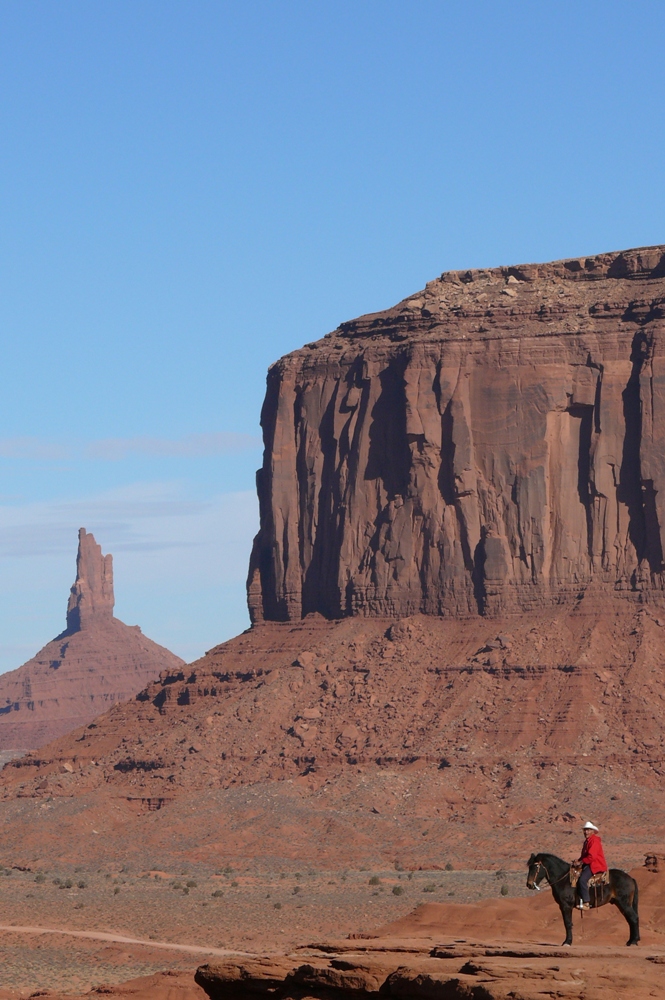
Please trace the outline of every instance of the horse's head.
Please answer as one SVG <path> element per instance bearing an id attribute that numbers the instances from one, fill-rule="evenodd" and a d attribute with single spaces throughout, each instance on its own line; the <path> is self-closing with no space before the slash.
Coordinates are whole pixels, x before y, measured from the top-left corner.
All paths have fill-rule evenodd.
<path id="1" fill-rule="evenodd" d="M 538 890 L 540 887 L 540 882 L 549 876 L 543 862 L 543 854 L 532 854 L 527 862 L 528 874 L 526 884 L 527 888 L 531 890 Z"/>

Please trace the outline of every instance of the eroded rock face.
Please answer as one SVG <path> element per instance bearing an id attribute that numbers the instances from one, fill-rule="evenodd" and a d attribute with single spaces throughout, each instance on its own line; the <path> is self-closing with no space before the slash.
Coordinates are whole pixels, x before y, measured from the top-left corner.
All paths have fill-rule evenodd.
<path id="1" fill-rule="evenodd" d="M 27 750 L 41 747 L 51 740 L 87 723 L 116 704 L 134 696 L 163 670 L 177 669 L 184 663 L 179 657 L 145 637 L 138 626 L 128 626 L 112 616 L 114 603 L 112 555 L 103 555 L 93 536 L 82 528 L 79 532 L 76 581 L 71 589 L 67 610 L 67 628 L 21 667 L 0 676 L 0 751 Z"/>
<path id="2" fill-rule="evenodd" d="M 332 334 L 280 360 L 270 370 L 262 415 L 266 457 L 257 478 L 262 517 L 250 564 L 248 591 L 252 619 L 292 620 L 314 611 L 327 615 L 498 614 L 575 601 L 585 592 L 615 592 L 662 604 L 665 515 L 665 246 L 545 264 L 447 273 L 390 310 L 346 323 Z"/>

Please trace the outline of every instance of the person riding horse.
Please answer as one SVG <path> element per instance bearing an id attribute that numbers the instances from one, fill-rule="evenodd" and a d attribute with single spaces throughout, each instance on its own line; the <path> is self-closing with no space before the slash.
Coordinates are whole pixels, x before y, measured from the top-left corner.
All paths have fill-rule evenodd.
<path id="1" fill-rule="evenodd" d="M 581 855 L 576 864 L 583 866 L 579 879 L 577 888 L 580 897 L 578 905 L 579 909 L 590 909 L 590 901 L 589 880 L 595 875 L 608 870 L 598 829 L 592 822 L 586 821 L 583 828 L 585 839 Z"/>

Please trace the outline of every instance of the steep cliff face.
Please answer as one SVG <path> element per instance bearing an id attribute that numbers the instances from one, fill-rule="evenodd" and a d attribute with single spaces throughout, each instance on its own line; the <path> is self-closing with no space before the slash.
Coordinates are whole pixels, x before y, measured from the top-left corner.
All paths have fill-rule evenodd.
<path id="1" fill-rule="evenodd" d="M 257 479 L 262 519 L 249 566 L 248 593 L 252 620 L 293 620 L 315 611 L 325 615 L 498 614 L 575 601 L 589 591 L 663 603 L 665 528 L 665 247 L 660 246 L 554 263 L 447 273 L 390 310 L 346 323 L 333 333 L 280 360 L 270 370 L 262 420 L 266 455 Z"/>
<path id="2" fill-rule="evenodd" d="M 81 725 L 85 724 L 117 703 L 131 698 L 163 670 L 175 670 L 184 664 L 180 658 L 143 635 L 137 626 L 128 626 L 112 616 L 114 603 L 112 555 L 104 556 L 93 536 L 82 528 L 79 532 L 76 579 L 71 589 L 67 609 L 67 628 L 18 669 L 0 676 L 0 751 L 35 749 Z"/>

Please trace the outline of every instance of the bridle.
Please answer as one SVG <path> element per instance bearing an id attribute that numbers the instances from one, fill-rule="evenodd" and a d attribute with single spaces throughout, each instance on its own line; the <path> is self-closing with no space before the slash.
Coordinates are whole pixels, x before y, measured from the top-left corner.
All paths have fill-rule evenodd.
<path id="1" fill-rule="evenodd" d="M 542 887 L 537 883 L 536 879 L 538 879 L 541 869 L 544 870 L 547 883 L 550 887 L 556 885 L 564 879 L 564 878 L 569 877 L 569 872 L 565 872 L 561 877 L 553 882 L 550 878 L 547 868 L 542 861 L 535 861 L 536 870 L 537 869 L 533 879 L 533 887 L 535 890 L 540 891 Z"/>

